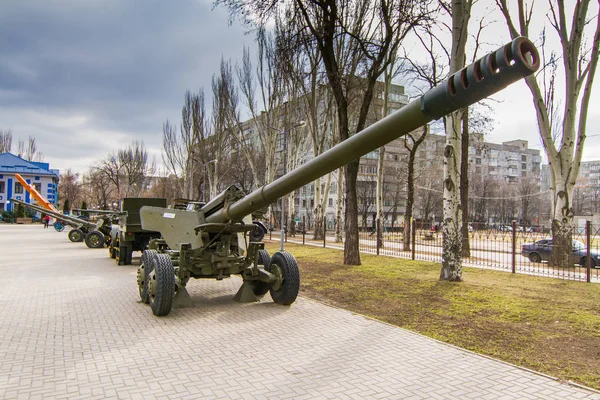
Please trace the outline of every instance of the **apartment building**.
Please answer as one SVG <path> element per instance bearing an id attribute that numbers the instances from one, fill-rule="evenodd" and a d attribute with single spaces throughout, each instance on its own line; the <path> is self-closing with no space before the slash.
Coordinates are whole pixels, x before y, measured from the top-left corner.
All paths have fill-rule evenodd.
<path id="1" fill-rule="evenodd" d="M 514 140 L 499 143 L 484 142 L 483 135 L 474 134 L 469 152 L 471 179 L 490 179 L 515 187 L 525 180 L 539 182 L 541 167 L 540 151 L 529 148 L 527 140 Z M 430 221 L 442 220 L 442 208 L 443 155 L 445 144 L 445 136 L 430 134 L 416 152 L 414 218 Z M 385 145 L 385 169 L 383 189 L 384 227 L 400 227 L 405 212 L 407 181 L 407 167 L 411 140 L 405 136 Z M 302 164 L 314 157 L 309 138 L 302 144 L 290 142 L 294 136 L 289 129 L 304 119 L 302 107 L 294 100 L 277 109 L 272 111 L 268 119 L 274 126 L 269 127 L 278 132 L 274 155 L 277 167 L 275 179 L 283 174 L 283 148 L 288 149 L 288 159 L 294 152 L 298 161 L 295 166 L 288 163 L 287 170 Z M 380 150 L 375 150 L 361 157 L 357 185 L 359 217 L 359 226 L 370 228 L 374 223 L 376 208 L 377 163 Z M 314 220 L 315 200 L 315 182 L 301 188 L 294 193 L 292 217 L 298 220 L 305 219 L 311 226 Z M 321 195 L 325 197 L 325 215 L 327 229 L 334 229 L 338 202 L 343 202 L 343 193 L 338 192 L 338 174 L 334 172 L 330 176 L 329 187 L 326 192 L 327 175 L 321 179 Z M 388 98 L 388 115 L 409 102 L 402 86 L 393 85 Z M 242 125 L 244 142 L 253 144 L 258 148 L 257 125 L 262 124 L 261 129 L 265 129 L 265 121 L 247 120 Z M 373 123 L 382 117 L 383 93 L 382 86 L 378 86 L 367 124 Z M 331 135 L 334 130 L 335 113 L 331 112 L 328 116 L 322 116 Z M 416 139 L 423 133 L 421 129 L 411 133 Z M 239 149 L 240 139 L 232 148 L 232 153 Z M 325 102 L 321 102 L 319 113 L 324 112 Z M 277 202 L 273 209 L 280 208 Z M 265 113 L 259 118 L 266 118 Z"/>

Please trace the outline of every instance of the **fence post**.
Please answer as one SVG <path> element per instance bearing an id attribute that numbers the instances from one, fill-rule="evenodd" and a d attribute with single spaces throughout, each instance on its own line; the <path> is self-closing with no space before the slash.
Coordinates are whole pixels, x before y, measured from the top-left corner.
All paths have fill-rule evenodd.
<path id="1" fill-rule="evenodd" d="M 586 223 L 586 279 L 587 283 L 591 283 L 591 253 L 590 255 L 591 249 L 590 251 L 591 245 L 591 221 L 587 220 Z"/>
<path id="2" fill-rule="evenodd" d="M 380 241 L 381 239 L 380 234 L 381 236 L 380 228 L 380 219 L 377 219 L 376 222 L 376 227 L 377 231 L 376 236 L 376 255 L 380 255 Z"/>
<path id="3" fill-rule="evenodd" d="M 324 217 L 323 222 L 323 248 L 327 247 L 326 246 L 326 222 Z"/>
<path id="4" fill-rule="evenodd" d="M 512 273 L 516 273 L 516 220 L 512 220 L 512 252 L 511 257 L 512 269 Z"/>
<path id="5" fill-rule="evenodd" d="M 303 246 L 305 243 L 305 237 L 306 229 L 305 216 L 303 216 L 302 219 L 302 236 L 303 242 L 302 240 Z"/>
<path id="6" fill-rule="evenodd" d="M 272 240 L 272 235 L 273 225 L 274 227 L 273 222 L 273 216 L 271 213 L 270 220 L 270 225 L 268 229 L 269 229 L 269 240 Z"/>
<path id="7" fill-rule="evenodd" d="M 416 225 L 415 221 L 411 219 L 411 234 L 412 238 L 411 243 L 412 241 L 411 252 L 411 256 L 412 260 L 415 260 L 415 255 L 416 249 L 415 251 L 416 235 Z"/>

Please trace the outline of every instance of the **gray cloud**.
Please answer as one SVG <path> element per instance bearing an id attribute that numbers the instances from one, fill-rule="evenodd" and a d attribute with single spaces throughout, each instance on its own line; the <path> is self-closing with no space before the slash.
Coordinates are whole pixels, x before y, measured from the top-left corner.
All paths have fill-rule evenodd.
<path id="1" fill-rule="evenodd" d="M 26 139 L 28 135 L 35 136 L 42 151 L 53 167 L 64 169 L 71 167 L 83 173 L 88 164 L 83 161 L 101 157 L 135 140 L 143 140 L 155 155 L 159 155 L 162 122 L 165 118 L 178 119 L 185 90 L 210 89 L 210 78 L 218 69 L 221 57 L 239 59 L 243 45 L 252 44 L 252 37 L 245 35 L 241 28 L 228 26 L 226 11 L 219 9 L 212 11 L 210 2 L 186 0 L 174 2 L 139 0 L 104 0 L 90 1 L 62 0 L 50 2 L 24 1 L 2 3 L 0 15 L 0 119 L 3 128 L 11 128 L 15 136 Z"/>
<path id="2" fill-rule="evenodd" d="M 243 46 L 252 44 L 252 37 L 244 34 L 243 28 L 229 26 L 227 12 L 222 9 L 211 10 L 212 0 L 187 0 L 169 1 L 147 0 L 62 0 L 46 1 L 20 0 L 2 2 L 0 6 L 0 128 L 13 130 L 15 138 L 36 137 L 40 149 L 54 168 L 85 172 L 89 165 L 135 140 L 142 140 L 154 156 L 160 161 L 161 129 L 165 117 L 178 123 L 185 90 L 197 90 L 202 87 L 209 93 L 211 76 L 219 70 L 220 58 L 240 60 Z M 494 97 L 501 102 L 494 105 L 495 130 L 488 135 L 488 140 L 498 142 L 520 138 L 527 139 L 532 147 L 541 149 L 531 96 L 524 83 L 518 83 Z M 600 145 L 600 112 L 600 93 L 597 82 L 590 108 L 585 159 L 597 158 Z M 505 27 L 501 26 L 491 36 L 500 41 L 507 40 Z"/>

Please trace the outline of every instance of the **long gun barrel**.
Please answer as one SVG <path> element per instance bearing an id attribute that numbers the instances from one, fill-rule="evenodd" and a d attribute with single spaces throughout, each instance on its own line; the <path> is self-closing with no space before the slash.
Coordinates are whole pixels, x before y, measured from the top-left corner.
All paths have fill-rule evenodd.
<path id="1" fill-rule="evenodd" d="M 58 211 L 50 210 L 38 204 L 32 204 L 19 200 L 13 198 L 9 200 L 15 204 L 19 204 L 25 207 L 38 212 L 49 215 L 57 219 L 63 221 L 67 225 L 72 226 L 76 228 L 80 228 L 83 226 L 87 227 L 91 229 L 97 227 L 98 224 L 86 221 L 82 219 L 64 214 Z M 116 211 L 111 213 L 113 215 L 122 215 L 125 213 Z"/>
<path id="2" fill-rule="evenodd" d="M 432 121 L 457 110 L 473 104 L 499 91 L 509 85 L 535 72 L 539 66 L 539 55 L 533 43 L 526 38 L 519 37 L 497 50 L 487 55 L 449 77 L 446 82 L 428 91 L 418 99 L 339 144 L 275 181 L 256 190 L 247 196 L 207 216 L 206 223 L 220 223 L 239 220 L 257 210 L 274 202 L 279 198 L 352 161 Z"/>

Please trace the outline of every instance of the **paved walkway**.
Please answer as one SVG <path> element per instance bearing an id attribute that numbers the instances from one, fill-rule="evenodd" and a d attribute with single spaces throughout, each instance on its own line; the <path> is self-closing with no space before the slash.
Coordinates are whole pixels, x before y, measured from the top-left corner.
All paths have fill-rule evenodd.
<path id="1" fill-rule="evenodd" d="M 105 250 L 88 249 L 84 244 L 68 242 L 67 234 L 37 226 L 0 225 L 0 399 L 154 399 L 543 399 L 600 399 L 600 394 L 572 386 L 437 342 L 428 338 L 339 309 L 300 297 L 291 307 L 274 305 L 268 294 L 260 303 L 240 305 L 231 300 L 241 282 L 236 278 L 218 282 L 212 280 L 192 281 L 188 286 L 196 307 L 176 310 L 166 317 L 154 318 L 148 306 L 138 303 L 135 266 L 117 266 Z"/>

